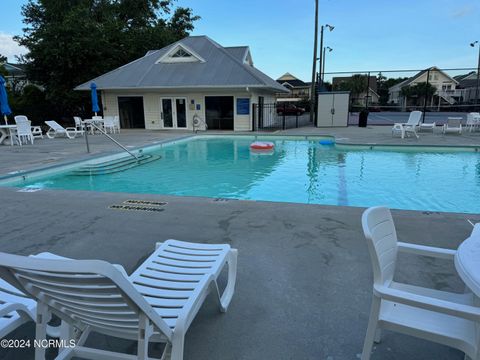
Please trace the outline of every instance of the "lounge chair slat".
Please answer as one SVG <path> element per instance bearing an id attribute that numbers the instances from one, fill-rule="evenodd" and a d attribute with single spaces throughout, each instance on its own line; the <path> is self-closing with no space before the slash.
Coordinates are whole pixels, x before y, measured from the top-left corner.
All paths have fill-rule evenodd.
<path id="1" fill-rule="evenodd" d="M 191 296 L 192 290 L 177 290 L 161 289 L 151 286 L 147 286 L 134 282 L 134 287 L 141 293 L 146 295 L 153 296 L 160 298 L 171 299 L 187 300 Z"/>
<path id="2" fill-rule="evenodd" d="M 154 278 L 161 280 L 167 281 L 180 282 L 198 282 L 205 274 L 187 274 L 189 275 L 175 274 L 161 271 L 161 270 L 149 267 L 142 270 L 142 275 L 148 276 Z"/>
<path id="3" fill-rule="evenodd" d="M 134 283 L 143 284 L 144 286 L 151 287 L 156 289 L 160 289 L 178 291 L 176 290 L 185 291 L 190 291 L 194 290 L 197 282 L 179 282 L 165 281 L 144 276 L 142 274 L 135 277 L 130 278 Z"/>

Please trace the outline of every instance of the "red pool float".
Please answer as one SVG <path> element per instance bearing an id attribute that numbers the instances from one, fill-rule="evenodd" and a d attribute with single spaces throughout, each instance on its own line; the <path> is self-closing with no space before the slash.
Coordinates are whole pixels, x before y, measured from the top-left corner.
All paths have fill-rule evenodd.
<path id="1" fill-rule="evenodd" d="M 250 149 L 253 150 L 273 150 L 274 148 L 274 143 L 270 142 L 260 142 L 256 141 L 258 142 L 254 142 L 250 145 Z"/>

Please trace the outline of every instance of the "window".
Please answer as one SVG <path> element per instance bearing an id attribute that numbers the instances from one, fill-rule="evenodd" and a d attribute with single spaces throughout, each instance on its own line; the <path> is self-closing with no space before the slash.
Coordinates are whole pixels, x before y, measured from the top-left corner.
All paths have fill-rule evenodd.
<path id="1" fill-rule="evenodd" d="M 170 56 L 173 58 L 187 58 L 192 56 L 191 54 L 184 50 L 185 49 L 179 48 L 175 53 Z"/>

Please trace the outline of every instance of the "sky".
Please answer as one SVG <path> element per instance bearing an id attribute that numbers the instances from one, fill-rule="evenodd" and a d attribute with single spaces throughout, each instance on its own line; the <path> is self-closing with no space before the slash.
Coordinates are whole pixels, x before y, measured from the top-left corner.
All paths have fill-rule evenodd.
<path id="1" fill-rule="evenodd" d="M 383 0 L 319 0 L 319 25 L 330 24 L 335 26 L 334 32 L 325 31 L 323 44 L 334 49 L 326 58 L 326 72 L 345 71 L 372 71 L 402 69 L 424 69 L 431 66 L 446 68 L 477 68 L 478 50 L 470 47 L 469 43 L 480 39 L 480 0 L 403 0 L 399 1 Z M 192 8 L 201 18 L 196 24 L 192 35 L 206 35 L 224 46 L 249 45 L 255 66 L 273 78 L 277 78 L 287 71 L 305 81 L 310 81 L 313 55 L 314 0 L 177 0 L 176 5 Z M 27 0 L 0 0 L 0 54 L 7 55 L 10 61 L 15 61 L 14 56 L 26 52 L 12 40 L 12 36 L 22 33 L 21 7 Z"/>

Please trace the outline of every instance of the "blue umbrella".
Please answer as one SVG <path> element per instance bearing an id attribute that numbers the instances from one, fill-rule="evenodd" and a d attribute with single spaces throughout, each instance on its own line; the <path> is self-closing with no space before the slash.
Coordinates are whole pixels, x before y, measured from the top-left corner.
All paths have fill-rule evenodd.
<path id="1" fill-rule="evenodd" d="M 101 111 L 100 110 L 98 105 L 97 90 L 96 92 L 97 87 L 95 83 L 93 82 L 92 82 L 90 87 L 91 89 L 92 111 L 95 113 L 95 117 L 97 114 L 97 112 Z"/>
<path id="2" fill-rule="evenodd" d="M 6 85 L 6 83 L 5 79 L 1 76 L 0 77 L 0 112 L 4 115 L 5 123 L 8 124 L 7 119 L 7 115 L 11 114 L 12 112 L 9 106 L 8 102 L 8 98 L 5 85 Z"/>

